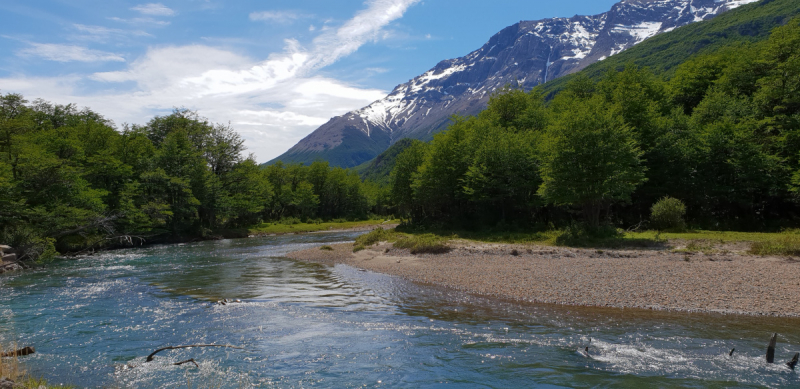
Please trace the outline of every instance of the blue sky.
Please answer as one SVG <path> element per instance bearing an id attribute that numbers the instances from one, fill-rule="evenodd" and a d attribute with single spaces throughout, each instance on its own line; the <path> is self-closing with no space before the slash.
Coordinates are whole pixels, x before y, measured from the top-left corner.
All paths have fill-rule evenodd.
<path id="1" fill-rule="evenodd" d="M 2 0 L 0 10 L 0 93 L 22 93 L 29 99 L 40 98 L 61 104 L 73 103 L 92 108 L 120 126 L 124 123 L 143 124 L 155 115 L 168 114 L 173 107 L 188 107 L 215 122 L 230 123 L 245 139 L 247 148 L 262 163 L 279 155 L 330 118 L 364 106 L 386 95 L 393 87 L 427 71 L 443 59 L 459 57 L 481 47 L 494 33 L 518 21 L 604 12 L 614 4 L 614 0 L 564 0 L 560 1 L 516 0 L 479 1 L 475 0 L 281 0 L 259 1 L 179 0 L 158 2 L 114 0 Z"/>

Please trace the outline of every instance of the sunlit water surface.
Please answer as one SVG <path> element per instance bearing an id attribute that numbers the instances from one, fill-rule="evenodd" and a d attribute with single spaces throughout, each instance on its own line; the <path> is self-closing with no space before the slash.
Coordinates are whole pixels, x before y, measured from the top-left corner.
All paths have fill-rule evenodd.
<path id="1" fill-rule="evenodd" d="M 87 387 L 153 388 L 168 387 L 425 387 L 454 386 L 495 388 L 526 387 L 800 387 L 800 377 L 782 364 L 800 349 L 800 320 L 531 305 L 494 300 L 445 289 L 415 284 L 393 277 L 342 266 L 329 267 L 281 258 L 288 252 L 327 242 L 351 241 L 357 233 L 327 233 L 205 242 L 115 251 L 58 263 L 45 269 L 0 276 L 0 342 L 35 346 L 38 353 L 24 358 L 29 372 L 52 382 Z M 200 348 L 163 351 L 151 363 L 145 363 L 145 357 L 159 347 L 186 344 L 230 344 L 244 349 Z M 765 345 L 772 331 L 781 333 L 775 365 L 763 363 Z M 226 298 L 243 300 L 241 304 L 218 305 L 215 301 Z M 193 357 L 199 364 L 172 365 Z M 576 351 L 590 346 L 589 358 Z M 726 355 L 735 346 L 734 357 Z"/>

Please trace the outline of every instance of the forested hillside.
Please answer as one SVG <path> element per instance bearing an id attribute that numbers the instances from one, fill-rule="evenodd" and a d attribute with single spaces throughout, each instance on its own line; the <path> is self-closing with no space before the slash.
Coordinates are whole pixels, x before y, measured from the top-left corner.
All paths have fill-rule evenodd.
<path id="1" fill-rule="evenodd" d="M 17 94 L 0 95 L 0 242 L 12 245 L 23 253 L 23 259 L 52 257 L 57 252 L 71 252 L 94 248 L 213 237 L 226 230 L 248 226 L 263 221 L 291 218 L 313 219 L 354 218 L 364 217 L 377 208 L 384 209 L 381 188 L 361 181 L 356 173 L 328 167 L 327 163 L 316 163 L 308 167 L 275 165 L 262 169 L 252 157 L 243 158 L 243 140 L 230 126 L 210 123 L 190 110 L 178 109 L 168 116 L 154 117 L 147 125 L 117 128 L 100 114 L 87 109 L 79 110 L 73 105 L 56 105 L 40 100 L 29 102 Z"/>
<path id="2" fill-rule="evenodd" d="M 584 74 L 577 75 L 550 101 L 545 101 L 543 87 L 527 93 L 516 89 L 494 95 L 487 110 L 475 117 L 461 119 L 428 144 L 415 145 L 399 155 L 391 177 L 393 201 L 418 224 L 473 226 L 508 224 L 545 226 L 571 223 L 573 213 L 595 227 L 605 223 L 623 228 L 648 220 L 651 205 L 667 195 L 685 202 L 691 225 L 719 229 L 761 230 L 797 225 L 800 179 L 800 22 L 795 19 L 773 31 L 767 40 L 754 43 L 738 41 L 696 57 L 678 66 L 669 79 L 632 64 L 619 71 L 609 70 L 598 82 Z"/>

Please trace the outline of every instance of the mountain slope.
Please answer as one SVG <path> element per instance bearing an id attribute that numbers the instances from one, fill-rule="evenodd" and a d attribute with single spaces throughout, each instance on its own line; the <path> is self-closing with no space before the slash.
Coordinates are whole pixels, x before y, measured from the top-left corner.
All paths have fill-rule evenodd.
<path id="1" fill-rule="evenodd" d="M 597 79 L 610 70 L 619 70 L 629 63 L 648 68 L 657 73 L 666 73 L 667 75 L 679 65 L 696 55 L 714 51 L 723 46 L 729 46 L 736 43 L 755 42 L 767 39 L 773 29 L 784 24 L 790 19 L 800 14 L 800 3 L 795 0 L 765 0 L 720 16 L 712 21 L 688 25 L 670 33 L 656 36 L 629 50 L 587 67 L 581 73 L 591 78 Z M 547 83 L 544 88 L 546 94 L 551 95 L 563 88 L 574 75 L 570 75 Z"/>
<path id="2" fill-rule="evenodd" d="M 508 84 L 527 89 L 556 78 L 579 71 L 596 62 L 621 52 L 653 36 L 693 22 L 710 19 L 720 13 L 757 0 L 624 0 L 613 6 L 609 12 L 593 16 L 579 16 L 520 22 L 504 29 L 494 36 L 481 48 L 464 57 L 443 61 L 427 72 L 397 87 L 386 97 L 366 107 L 332 119 L 273 161 L 310 163 L 318 159 L 325 159 L 335 166 L 353 167 L 371 159 L 401 138 L 430 139 L 434 133 L 446 128 L 453 114 L 472 115 L 484 109 L 492 92 Z"/>
<path id="3" fill-rule="evenodd" d="M 404 138 L 396 142 L 373 159 L 353 168 L 360 176 L 364 180 L 370 180 L 378 183 L 385 184 L 389 184 L 389 176 L 395 165 L 398 155 L 419 141 L 411 138 Z"/>

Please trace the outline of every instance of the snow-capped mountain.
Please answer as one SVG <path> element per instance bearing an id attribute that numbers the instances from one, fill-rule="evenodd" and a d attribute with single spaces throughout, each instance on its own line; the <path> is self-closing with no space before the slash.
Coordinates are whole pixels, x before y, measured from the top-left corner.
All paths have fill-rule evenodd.
<path id="1" fill-rule="evenodd" d="M 526 90 L 545 82 L 580 70 L 591 64 L 618 53 L 653 36 L 690 23 L 709 19 L 722 12 L 758 0 L 623 0 L 606 13 L 593 16 L 579 16 L 520 22 L 504 29 L 495 35 L 481 48 L 463 57 L 442 61 L 429 71 L 397 87 L 386 97 L 363 108 L 332 119 L 275 160 L 307 163 L 317 159 L 325 159 L 335 166 L 351 167 L 371 159 L 398 140 L 407 137 L 424 139 L 445 128 L 452 114 L 473 115 L 484 109 L 492 92 L 508 84 L 518 85 Z"/>

